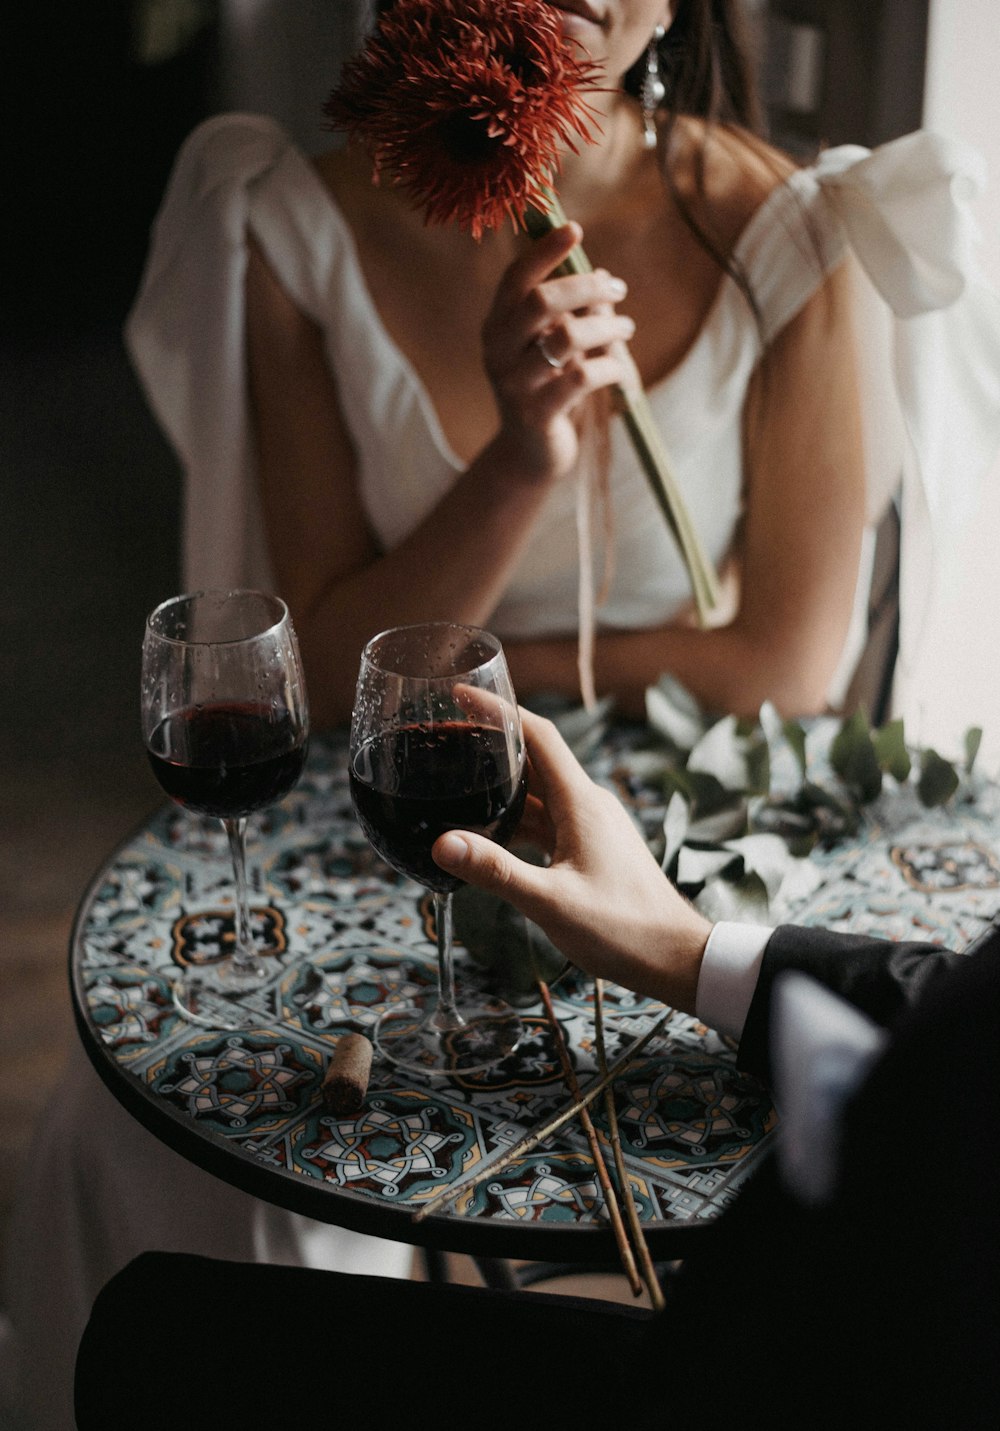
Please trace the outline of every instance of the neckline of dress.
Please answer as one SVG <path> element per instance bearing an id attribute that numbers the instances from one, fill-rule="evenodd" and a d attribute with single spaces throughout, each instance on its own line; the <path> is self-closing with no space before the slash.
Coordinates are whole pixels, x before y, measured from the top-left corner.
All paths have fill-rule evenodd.
<path id="1" fill-rule="evenodd" d="M 335 196 L 320 176 L 312 160 L 289 139 L 289 149 L 300 161 L 342 237 L 350 266 L 350 277 L 361 300 L 371 329 L 380 347 L 385 350 L 413 389 L 431 435 L 443 459 L 458 473 L 469 465 L 459 458 L 445 432 L 435 405 L 422 377 L 387 329 L 367 282 L 354 233 Z M 695 357 L 720 322 L 730 302 L 746 304 L 747 300 L 730 273 L 724 271 L 700 329 L 680 360 L 674 367 L 645 387 L 646 396 L 657 405 L 682 387 L 687 375 L 693 370 Z M 798 169 L 773 188 L 745 224 L 733 249 L 732 259 L 740 263 L 746 249 L 752 245 L 757 227 L 810 170 Z"/>

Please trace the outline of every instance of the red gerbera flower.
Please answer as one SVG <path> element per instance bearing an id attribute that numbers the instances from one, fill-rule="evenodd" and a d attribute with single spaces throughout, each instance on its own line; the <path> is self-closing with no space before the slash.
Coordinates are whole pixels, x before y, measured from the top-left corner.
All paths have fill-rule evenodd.
<path id="1" fill-rule="evenodd" d="M 544 205 L 562 145 L 575 150 L 574 138 L 589 140 L 586 92 L 595 90 L 598 68 L 564 40 L 558 13 L 541 0 L 394 0 L 361 53 L 344 67 L 340 84 L 324 106 L 332 128 L 345 129 L 368 148 L 377 176 L 386 171 L 407 190 L 430 223 L 454 222 L 477 238 L 510 218 L 520 224 L 529 205 Z"/>

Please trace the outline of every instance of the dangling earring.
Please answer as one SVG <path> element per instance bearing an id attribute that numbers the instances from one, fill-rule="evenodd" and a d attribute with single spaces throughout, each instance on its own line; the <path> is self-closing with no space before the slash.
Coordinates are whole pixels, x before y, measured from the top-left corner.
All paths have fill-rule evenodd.
<path id="1" fill-rule="evenodd" d="M 658 46 L 666 32 L 664 25 L 656 25 L 647 50 L 645 74 L 641 86 L 641 102 L 644 146 L 648 149 L 656 148 L 657 134 L 655 120 L 656 111 L 664 99 L 666 91 L 661 77 Z"/>

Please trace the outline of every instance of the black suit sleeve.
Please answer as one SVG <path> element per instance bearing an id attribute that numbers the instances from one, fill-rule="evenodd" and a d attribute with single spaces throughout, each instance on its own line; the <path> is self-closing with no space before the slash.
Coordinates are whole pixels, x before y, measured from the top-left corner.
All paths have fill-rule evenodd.
<path id="1" fill-rule="evenodd" d="M 888 941 L 870 937 L 831 932 L 815 927 L 781 926 L 774 931 L 765 949 L 760 975 L 745 1023 L 739 1049 L 739 1066 L 769 1080 L 770 1074 L 768 1051 L 772 985 L 785 969 L 805 972 L 884 1026 L 890 1026 L 902 1012 L 918 1000 L 932 981 L 965 957 L 932 944 Z"/>

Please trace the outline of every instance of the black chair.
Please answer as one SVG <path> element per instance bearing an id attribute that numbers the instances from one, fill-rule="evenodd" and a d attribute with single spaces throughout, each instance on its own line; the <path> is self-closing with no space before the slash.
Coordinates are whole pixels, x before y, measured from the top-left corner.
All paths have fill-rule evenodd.
<path id="1" fill-rule="evenodd" d="M 848 687 L 843 704 L 844 713 L 850 714 L 860 706 L 865 709 L 873 725 L 881 726 L 890 716 L 894 674 L 899 650 L 900 603 L 899 593 L 901 522 L 898 498 L 893 498 L 876 529 L 874 556 L 867 610 L 867 631 L 865 643 Z"/>

